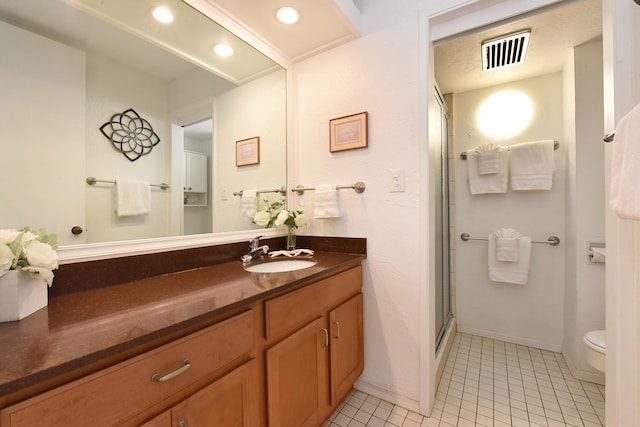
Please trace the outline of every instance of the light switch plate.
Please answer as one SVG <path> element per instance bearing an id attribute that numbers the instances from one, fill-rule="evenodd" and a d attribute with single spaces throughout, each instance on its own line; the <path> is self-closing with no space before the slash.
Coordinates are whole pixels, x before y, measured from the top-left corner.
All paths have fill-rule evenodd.
<path id="1" fill-rule="evenodd" d="M 389 191 L 392 192 L 401 192 L 405 191 L 404 169 L 393 169 L 389 171 L 390 184 Z"/>

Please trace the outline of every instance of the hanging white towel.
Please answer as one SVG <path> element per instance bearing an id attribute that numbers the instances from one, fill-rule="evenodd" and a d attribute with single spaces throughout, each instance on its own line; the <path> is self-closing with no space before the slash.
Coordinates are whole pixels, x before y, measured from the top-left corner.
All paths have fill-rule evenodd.
<path id="1" fill-rule="evenodd" d="M 253 189 L 243 190 L 241 197 L 241 213 L 243 216 L 252 217 L 254 216 L 257 210 L 258 201 L 257 196 L 257 190 Z"/>
<path id="2" fill-rule="evenodd" d="M 478 162 L 479 154 L 474 150 L 470 150 L 467 156 L 469 186 L 471 194 L 505 193 L 507 189 L 508 159 L 507 151 L 498 146 L 499 150 L 495 150 L 498 166 L 498 173 L 481 175 L 479 172 Z"/>
<path id="3" fill-rule="evenodd" d="M 495 234 L 490 234 L 488 244 L 488 267 L 490 280 L 500 282 L 519 284 L 523 285 L 527 283 L 530 263 L 531 241 L 531 237 L 521 236 L 518 240 L 518 262 L 498 261 L 496 256 L 497 252 L 496 245 L 497 239 Z"/>
<path id="4" fill-rule="evenodd" d="M 482 144 L 475 149 L 478 172 L 479 175 L 484 175 L 497 174 L 499 171 L 499 159 L 498 154 L 502 149 L 502 148 L 491 143 Z"/>
<path id="5" fill-rule="evenodd" d="M 518 262 L 519 258 L 519 239 L 521 238 L 521 234 L 516 230 L 509 228 L 499 228 L 494 234 L 496 238 L 496 257 L 497 261 L 512 262 Z"/>
<path id="6" fill-rule="evenodd" d="M 150 184 L 144 181 L 116 179 L 115 191 L 116 211 L 117 215 L 121 217 L 128 216 L 146 215 L 150 213 Z"/>
<path id="7" fill-rule="evenodd" d="M 552 186 L 554 167 L 554 140 L 545 140 L 543 141 L 535 141 L 515 144 L 510 147 L 510 158 L 511 186 L 512 190 L 550 190 Z"/>
<path id="8" fill-rule="evenodd" d="M 619 217 L 625 219 L 640 220 L 640 103 L 620 120 L 616 128 L 613 149 L 611 171 L 610 206 Z"/>
<path id="9" fill-rule="evenodd" d="M 340 217 L 337 188 L 336 184 L 321 184 L 315 186 L 314 209 L 314 217 L 319 219 L 326 218 L 333 218 Z"/>

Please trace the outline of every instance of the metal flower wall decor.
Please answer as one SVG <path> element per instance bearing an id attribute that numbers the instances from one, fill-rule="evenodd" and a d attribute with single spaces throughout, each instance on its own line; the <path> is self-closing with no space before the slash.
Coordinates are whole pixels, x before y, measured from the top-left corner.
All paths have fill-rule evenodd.
<path id="1" fill-rule="evenodd" d="M 128 109 L 122 113 L 117 113 L 112 116 L 110 121 L 101 126 L 100 130 L 105 137 L 110 140 L 113 146 L 131 161 L 135 161 L 143 155 L 149 154 L 155 145 L 159 143 L 160 139 L 153 129 L 149 122 L 132 109 Z"/>

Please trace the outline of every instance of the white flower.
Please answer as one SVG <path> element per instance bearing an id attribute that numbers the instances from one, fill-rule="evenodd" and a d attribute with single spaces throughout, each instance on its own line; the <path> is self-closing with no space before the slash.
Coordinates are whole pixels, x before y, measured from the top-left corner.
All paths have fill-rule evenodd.
<path id="1" fill-rule="evenodd" d="M 0 244 L 8 245 L 12 243 L 18 236 L 20 234 L 18 231 L 10 229 L 0 229 Z"/>
<path id="2" fill-rule="evenodd" d="M 253 217 L 253 222 L 259 226 L 262 227 L 267 227 L 271 219 L 271 216 L 269 212 L 265 211 L 258 211 Z"/>
<path id="3" fill-rule="evenodd" d="M 22 267 L 22 271 L 28 272 L 30 276 L 34 278 L 41 278 L 46 282 L 48 286 L 52 286 L 54 275 L 51 270 L 47 268 L 31 266 Z"/>
<path id="4" fill-rule="evenodd" d="M 281 226 L 285 224 L 285 222 L 289 217 L 289 212 L 285 210 L 282 210 L 278 215 L 275 221 L 275 225 L 277 226 Z"/>
<path id="5" fill-rule="evenodd" d="M 34 239 L 24 244 L 24 253 L 30 266 L 45 268 L 52 270 L 58 268 L 58 257 L 56 251 L 53 250 L 50 245 L 46 244 Z"/>
<path id="6" fill-rule="evenodd" d="M 16 256 L 9 247 L 5 244 L 0 244 L 0 276 L 4 275 L 8 270 L 10 270 L 16 258 Z"/>
<path id="7" fill-rule="evenodd" d="M 295 218 L 295 223 L 296 227 L 299 227 L 305 225 L 307 221 L 306 222 L 306 217 L 304 213 L 299 213 Z"/>

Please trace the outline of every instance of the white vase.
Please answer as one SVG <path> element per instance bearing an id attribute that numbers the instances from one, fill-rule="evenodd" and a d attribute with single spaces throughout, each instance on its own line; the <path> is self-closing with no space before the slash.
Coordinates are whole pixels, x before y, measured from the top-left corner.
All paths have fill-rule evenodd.
<path id="1" fill-rule="evenodd" d="M 42 279 L 34 279 L 28 273 L 18 270 L 10 270 L 0 277 L 0 322 L 20 320 L 28 316 L 38 310 L 47 306 L 48 302 L 48 288 L 46 282 Z"/>

